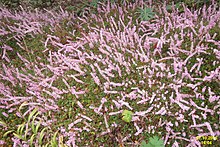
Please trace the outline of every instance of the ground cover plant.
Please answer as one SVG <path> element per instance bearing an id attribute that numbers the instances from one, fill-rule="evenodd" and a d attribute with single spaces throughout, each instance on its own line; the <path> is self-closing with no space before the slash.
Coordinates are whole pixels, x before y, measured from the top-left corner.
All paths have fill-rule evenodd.
<path id="1" fill-rule="evenodd" d="M 3 7 L 0 8 L 0 106 L 0 144 L 4 146 L 59 146 L 63 147 L 70 146 L 118 146 L 122 147 L 139 146 L 145 147 L 150 146 L 202 146 L 202 142 L 197 138 L 203 136 L 213 136 L 212 144 L 217 146 L 219 142 L 220 131 L 220 89 L 220 17 L 219 4 L 214 1 L 197 9 L 189 7 L 183 3 L 160 3 L 148 1 L 121 1 L 117 4 L 113 1 L 106 1 L 102 3 L 94 0 L 89 6 L 84 7 L 80 14 L 62 7 L 58 10 L 39 9 L 31 10 L 21 7 L 19 11 L 12 11 Z"/>

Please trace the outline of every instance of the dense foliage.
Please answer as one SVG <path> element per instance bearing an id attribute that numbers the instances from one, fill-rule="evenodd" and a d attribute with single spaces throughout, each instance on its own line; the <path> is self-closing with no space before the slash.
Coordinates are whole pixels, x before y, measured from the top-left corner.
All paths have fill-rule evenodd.
<path id="1" fill-rule="evenodd" d="M 6 145 L 23 146 L 96 146 L 202 146 L 197 136 L 220 136 L 219 126 L 220 118 L 220 18 L 219 4 L 214 1 L 208 3 L 199 8 L 181 3 L 163 3 L 147 1 L 107 1 L 103 4 L 99 1 L 91 2 L 77 5 L 78 9 L 67 7 L 56 9 L 30 9 L 21 6 L 19 11 L 12 11 L 4 6 L 0 7 L 0 110 L 0 144 Z M 218 144 L 218 140 L 213 140 L 212 144 Z"/>

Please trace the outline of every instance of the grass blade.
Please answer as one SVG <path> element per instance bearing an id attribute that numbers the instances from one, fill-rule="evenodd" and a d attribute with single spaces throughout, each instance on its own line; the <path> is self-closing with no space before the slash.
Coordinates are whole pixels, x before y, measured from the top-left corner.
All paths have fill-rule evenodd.
<path id="1" fill-rule="evenodd" d="M 28 118 L 28 122 L 30 122 L 31 119 L 38 110 L 36 107 L 30 114 Z"/>
<path id="2" fill-rule="evenodd" d="M 39 140 L 39 145 L 42 145 L 42 141 L 45 134 L 44 135 L 44 131 L 48 128 L 46 128 L 42 129 L 42 130 L 39 137 L 38 142 Z"/>
<path id="3" fill-rule="evenodd" d="M 53 137 L 51 141 L 51 146 L 53 147 L 57 147 L 58 145 L 56 139 L 56 138 L 58 131 L 53 135 Z"/>
<path id="4" fill-rule="evenodd" d="M 33 146 L 33 142 L 35 138 L 35 134 L 33 134 L 30 139 L 30 142 L 29 143 L 31 147 Z"/>
<path id="5" fill-rule="evenodd" d="M 4 122 L 0 120 L 0 125 L 5 126 L 6 126 L 8 125 Z"/>
<path id="6" fill-rule="evenodd" d="M 14 136 L 19 139 L 24 140 L 24 138 L 19 134 L 13 133 Z"/>
<path id="7" fill-rule="evenodd" d="M 9 134 L 13 132 L 14 132 L 14 130 L 10 130 L 6 132 L 5 132 L 3 136 L 4 137 L 5 137 Z"/>

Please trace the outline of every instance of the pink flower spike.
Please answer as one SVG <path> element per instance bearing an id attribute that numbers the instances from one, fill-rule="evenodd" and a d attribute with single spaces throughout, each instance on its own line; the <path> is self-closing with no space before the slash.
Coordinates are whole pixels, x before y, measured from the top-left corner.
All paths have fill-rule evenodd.
<path id="1" fill-rule="evenodd" d="M 82 109 L 84 109 L 83 105 L 78 101 L 77 100 L 77 105 Z"/>

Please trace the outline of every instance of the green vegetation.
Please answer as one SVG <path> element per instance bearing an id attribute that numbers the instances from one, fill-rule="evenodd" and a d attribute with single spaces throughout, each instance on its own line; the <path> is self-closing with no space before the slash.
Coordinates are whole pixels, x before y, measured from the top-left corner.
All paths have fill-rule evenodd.
<path id="1" fill-rule="evenodd" d="M 219 48 L 216 44 L 203 40 L 194 34 L 192 41 L 190 37 L 191 27 L 184 28 L 184 38 L 181 38 L 181 28 L 173 28 L 178 19 L 171 17 L 172 7 L 171 2 L 167 4 L 167 18 L 158 9 L 163 6 L 158 2 L 153 3 L 153 7 L 134 3 L 134 1 L 111 1 L 111 5 L 115 2 L 119 6 L 129 2 L 136 7 L 111 8 L 109 12 L 102 11 L 100 2 L 108 2 L 95 0 L 71 5 L 67 2 L 65 4 L 58 1 L 38 1 L 30 0 L 26 4 L 21 1 L 0 1 L 8 7 L 15 7 L 20 4 L 35 8 L 54 8 L 54 15 L 48 15 L 51 22 L 47 24 L 43 18 L 38 20 L 42 25 L 41 29 L 42 33 L 26 33 L 19 42 L 13 37 L 18 34 L 11 32 L 8 26 L 15 26 L 19 29 L 19 21 L 11 18 L 6 19 L 0 23 L 10 34 L 0 36 L 0 55 L 3 56 L 3 44 L 10 47 L 14 50 L 7 50 L 5 56 L 9 58 L 10 62 L 0 58 L 0 74 L 12 79 L 7 80 L 0 76 L 0 88 L 5 89 L 0 91 L 0 130 L 0 138 L 9 146 L 13 145 L 12 138 L 31 146 L 55 146 L 68 147 L 68 141 L 72 139 L 77 146 L 118 146 L 123 147 L 127 146 L 156 147 L 163 147 L 165 137 L 167 132 L 166 127 L 170 127 L 174 132 L 180 132 L 186 138 L 198 135 L 199 131 L 193 128 L 189 129 L 194 123 L 189 113 L 193 112 L 197 116 L 196 123 L 201 124 L 209 122 L 214 132 L 219 130 L 218 114 L 219 114 L 218 100 L 210 101 L 210 94 L 220 96 L 220 83 L 217 76 L 208 81 L 202 80 L 212 74 L 220 66 L 219 58 L 213 49 Z M 206 1 L 200 1 L 196 3 L 185 1 L 184 4 L 193 9 L 206 4 L 211 5 Z M 215 41 L 219 41 L 219 26 L 215 25 L 206 31 L 212 36 L 216 33 Z M 184 97 L 182 104 L 189 109 L 184 111 L 182 106 L 174 102 L 178 92 Z M 181 65 L 189 56 L 193 52 L 202 47 L 208 47 L 205 51 L 197 53 L 188 60 L 185 65 Z M 199 33 L 200 25 L 198 20 L 202 19 L 201 13 L 195 21 L 195 32 Z M 179 9 L 179 13 L 184 13 L 184 8 L 181 2 L 177 1 L 174 8 Z M 178 39 L 184 41 L 177 47 L 183 51 L 172 50 Z M 165 39 L 160 52 L 159 43 L 151 38 Z M 61 5 L 68 15 L 59 15 L 60 11 L 56 8 Z M 213 112 L 203 110 L 191 105 L 191 99 L 201 108 L 212 110 Z M 164 25 L 155 20 L 162 20 L 171 29 L 165 32 Z M 186 146 L 188 142 L 178 139 L 179 146 Z M 176 140 L 169 138 L 167 146 L 171 146 Z M 6 103 L 4 99 L 8 99 L 7 104 L 10 108 L 3 107 Z M 73 90 L 84 93 L 76 95 Z M 204 127 L 204 132 L 209 132 L 208 128 Z M 123 21 L 119 14 L 123 12 Z M 148 23 L 157 25 L 148 27 Z M 24 100 L 19 97 L 32 98 Z M 202 59 L 200 68 L 195 64 L 199 64 Z M 95 77 L 99 78 L 99 82 L 95 81 Z M 172 122 L 173 126 L 166 126 Z M 92 15 L 97 13 L 97 18 Z M 182 23 L 187 26 L 187 21 Z M 192 77 L 187 77 L 186 72 Z M 190 48 L 194 42 L 194 47 Z M 161 58 L 172 57 L 168 59 Z M 17 100 L 8 100 L 13 98 Z"/>

